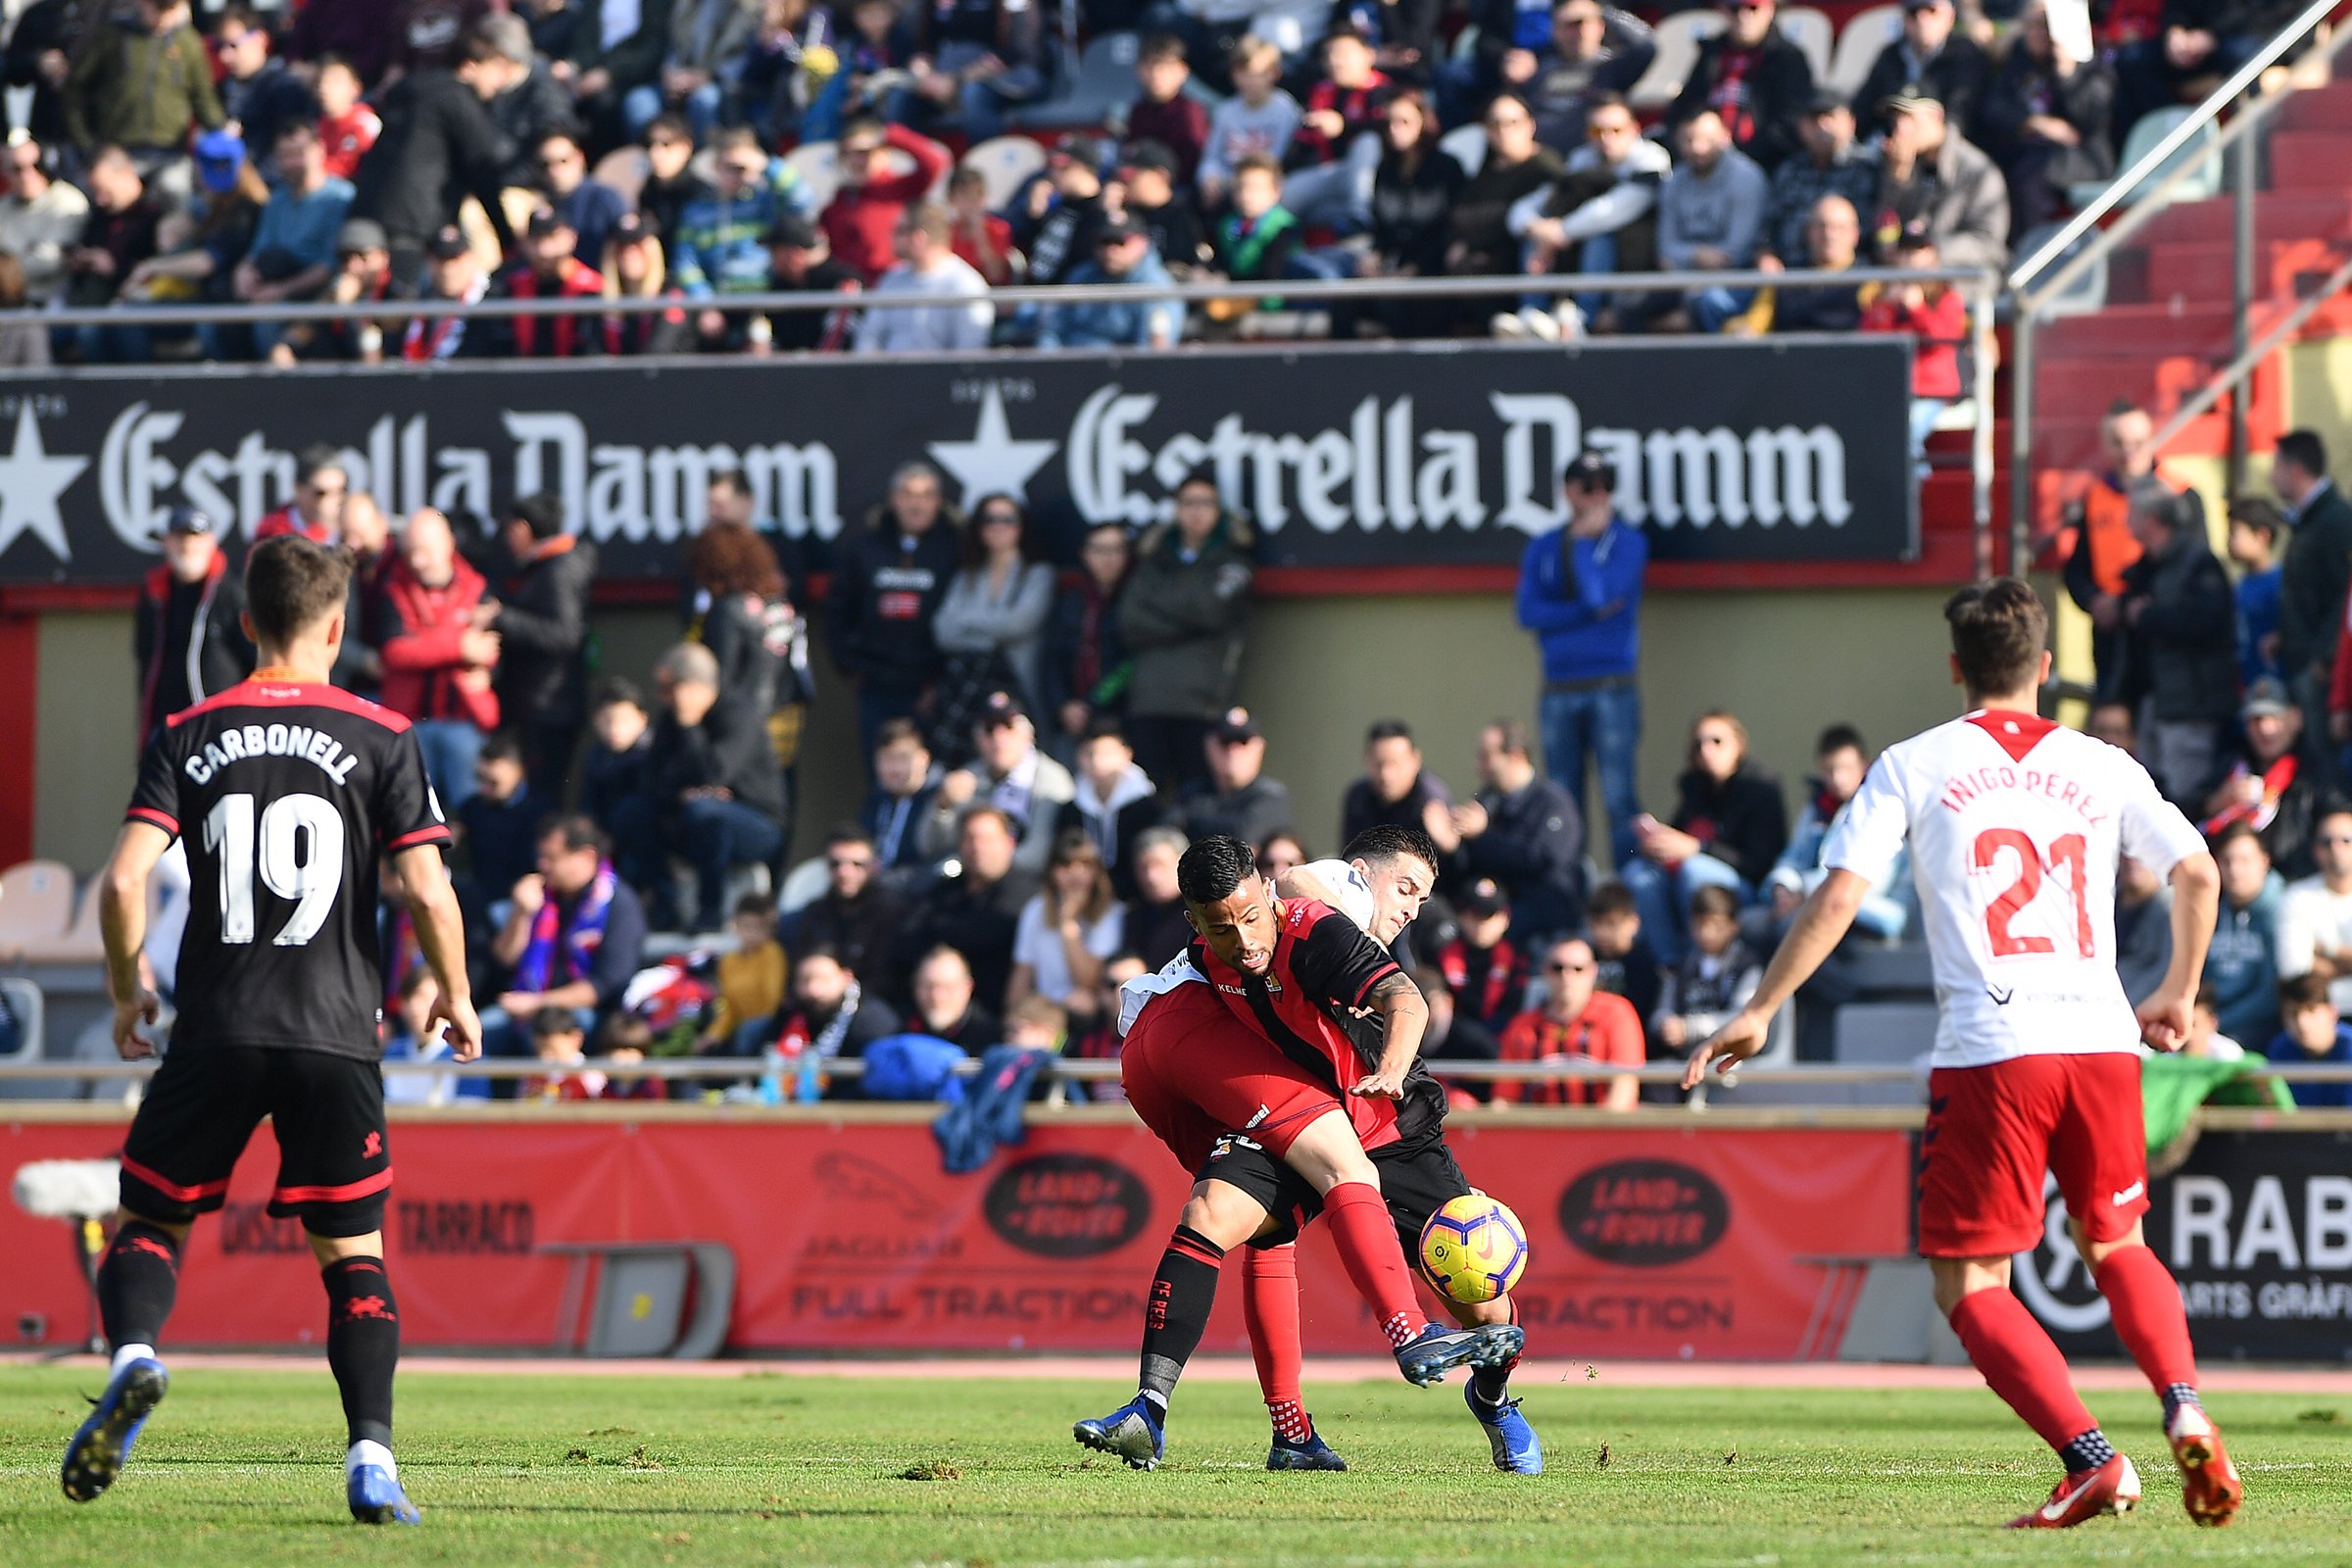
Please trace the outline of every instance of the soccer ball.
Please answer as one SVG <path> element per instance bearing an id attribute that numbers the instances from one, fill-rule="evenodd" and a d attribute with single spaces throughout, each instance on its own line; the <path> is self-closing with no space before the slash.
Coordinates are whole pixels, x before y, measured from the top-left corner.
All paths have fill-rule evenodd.
<path id="1" fill-rule="evenodd" d="M 1526 1232 L 1511 1208 L 1482 1193 L 1474 1192 L 1447 1201 L 1429 1217 L 1419 1241 L 1419 1262 L 1426 1277 L 1439 1292 L 1458 1302 L 1479 1303 L 1509 1292 L 1523 1274 L 1528 1258 Z"/>

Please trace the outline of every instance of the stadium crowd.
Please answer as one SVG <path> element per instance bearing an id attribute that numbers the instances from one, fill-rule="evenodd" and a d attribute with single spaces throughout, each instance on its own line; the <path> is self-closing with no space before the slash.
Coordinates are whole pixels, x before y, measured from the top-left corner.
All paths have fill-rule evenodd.
<path id="1" fill-rule="evenodd" d="M 1543 668 L 1539 724 L 1489 722 L 1457 791 L 1422 754 L 1406 719 L 1375 719 L 1333 844 L 1306 840 L 1291 792 L 1265 772 L 1267 738 L 1236 694 L 1248 652 L 1254 534 L 1205 478 L 1187 482 L 1167 522 L 1094 527 L 1066 576 L 1038 560 L 1021 506 L 994 495 L 959 516 L 927 464 L 901 467 L 859 530 L 836 542 L 818 599 L 806 561 L 780 555 L 740 472 L 712 479 L 708 523 L 685 554 L 679 640 L 643 673 L 592 669 L 590 596 L 597 561 L 548 495 L 517 498 L 492 530 L 419 511 L 395 531 L 323 448 L 303 458 L 295 499 L 261 526 L 341 543 L 358 562 L 338 680 L 410 717 L 458 832 L 458 870 L 493 1054 L 628 1063 L 650 1054 L 747 1057 L 745 1093 L 855 1096 L 871 1086 L 826 1067 L 911 1033 L 954 1059 L 1012 1041 L 1087 1055 L 1115 1054 L 1115 987 L 1169 960 L 1189 941 L 1176 863 L 1193 839 L 1227 834 L 1256 846 L 1269 873 L 1402 837 L 1433 862 L 1437 897 L 1398 944 L 1431 1005 L 1430 1051 L 1441 1059 L 1674 1061 L 1752 994 L 1764 959 L 1823 870 L 1824 841 L 1872 761 L 1864 736 L 1832 723 L 1796 803 L 1750 760 L 1747 730 L 1730 710 L 1698 714 L 1668 817 L 1645 813 L 1635 774 L 1645 539 L 1616 513 L 1609 464 L 1586 453 L 1561 475 L 1569 521 L 1527 545 L 1516 604 Z M 2352 798 L 2340 792 L 2352 734 L 2352 513 L 2310 431 L 2278 440 L 2269 498 L 2231 503 L 2229 571 L 2208 546 L 2201 504 L 2149 461 L 2147 414 L 2119 407 L 2105 423 L 2111 465 L 2073 513 L 2064 580 L 2097 630 L 2090 729 L 2139 757 L 2213 840 L 2226 877 L 2202 1053 L 2352 1059 Z M 252 667 L 237 628 L 237 574 L 209 517 L 179 509 L 137 616 L 140 694 L 151 723 Z M 853 696 L 870 790 L 857 820 L 823 827 L 821 857 L 793 863 L 801 722 L 820 679 Z M 2170 951 L 2165 890 L 2129 863 L 2119 877 L 2119 968 L 2135 1002 L 2163 976 Z M 1898 866 L 1866 902 L 1844 959 L 1916 933 L 1910 881 Z M 388 1016 L 421 1021 L 432 1003 L 411 935 L 387 912 Z M 1797 999 L 1791 1054 L 1826 1056 L 1826 1024 L 1852 988 L 1837 960 Z M 1633 1105 L 1644 1090 L 1632 1078 L 1494 1087 L 1494 1100 Z M 547 1094 L 657 1092 L 612 1073 L 546 1080 Z M 1595 776 L 1607 829 L 1587 834 L 1582 806 Z M 2299 1098 L 2336 1103 L 2341 1087 L 2304 1085 Z"/>
<path id="2" fill-rule="evenodd" d="M 0 306 L 123 306 L 119 323 L 8 335 L 9 359 L 419 360 L 653 353 L 967 350 L 994 343 L 1161 349 L 1188 335 L 1889 331 L 1922 339 L 1914 393 L 1927 405 L 1959 396 L 1962 298 L 1939 284 L 1613 294 L 1611 272 L 2001 264 L 2015 238 L 2066 212 L 2074 183 L 2107 178 L 2137 118 L 2205 92 L 2285 16 L 2248 0 L 2106 0 L 2094 31 L 2054 24 L 2040 0 L 1911 0 L 1857 92 L 1828 86 L 1767 0 L 1738 0 L 1650 125 L 1626 98 L 1659 54 L 1650 22 L 1600 1 L 1085 0 L 1054 15 L 1025 0 L 302 0 L 264 12 L 240 0 L 193 14 L 188 0 L 32 0 L 7 40 L 6 83 L 30 92 L 27 122 L 12 129 L 0 225 Z M 1497 313 L 1494 300 L 1397 299 L 1321 314 L 1246 301 L 992 308 L 988 284 L 1450 275 L 1590 276 L 1591 288 Z M 142 303 L 381 302 L 382 318 L 331 326 L 164 327 L 140 323 Z M 955 156 L 1073 102 L 1090 114 L 991 210 L 990 159 Z M 436 318 L 431 302 L 600 296 L 660 301 L 660 311 L 536 319 Z M 907 293 L 940 302 L 922 309 L 754 314 L 719 310 L 729 295 Z M 1093 103 L 1073 43 L 1137 32 L 1132 91 Z M 820 143 L 836 152 L 825 180 L 784 154 Z"/>

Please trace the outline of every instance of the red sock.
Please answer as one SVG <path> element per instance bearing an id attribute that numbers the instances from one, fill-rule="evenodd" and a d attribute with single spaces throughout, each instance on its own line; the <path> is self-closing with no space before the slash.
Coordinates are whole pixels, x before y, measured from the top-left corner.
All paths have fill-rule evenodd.
<path id="1" fill-rule="evenodd" d="M 2160 1395 L 2173 1385 L 2196 1386 L 2197 1372 L 2182 1300 L 2174 1278 L 2149 1247 L 2138 1245 L 2112 1252 L 2095 1271 L 2096 1285 L 2109 1303 L 2114 1330 L 2148 1380 Z"/>
<path id="2" fill-rule="evenodd" d="M 1312 1430 L 1301 1399 L 1302 1348 L 1295 1246 L 1285 1245 L 1275 1249 L 1250 1249 L 1245 1253 L 1243 1303 L 1245 1320 L 1260 1385 L 1275 1432 L 1294 1442 L 1304 1442 Z"/>
<path id="3" fill-rule="evenodd" d="M 1333 1241 L 1354 1287 L 1373 1312 L 1392 1348 L 1399 1348 L 1428 1326 L 1414 1300 L 1412 1277 L 1405 1265 L 1395 1223 L 1378 1190 L 1369 1183 L 1339 1184 L 1325 1195 L 1325 1214 Z"/>
<path id="4" fill-rule="evenodd" d="M 1969 1294 L 1949 1312 L 1949 1323 L 1988 1386 L 2055 1450 L 2063 1450 L 2069 1443 L 2097 1424 L 2074 1391 L 2064 1356 L 2026 1306 L 2006 1289 L 1985 1289 Z"/>

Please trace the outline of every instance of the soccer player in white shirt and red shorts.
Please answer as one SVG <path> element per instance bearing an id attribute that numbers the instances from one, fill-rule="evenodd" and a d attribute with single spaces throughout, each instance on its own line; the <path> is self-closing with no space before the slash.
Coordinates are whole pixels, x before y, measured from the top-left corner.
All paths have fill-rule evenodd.
<path id="1" fill-rule="evenodd" d="M 1776 1012 L 1843 937 L 1861 899 L 1907 842 L 1932 956 L 1940 1010 L 1919 1177 L 1918 1245 L 1931 1263 L 1936 1301 L 1987 1384 L 2057 1451 L 2068 1472 L 2043 1506 L 2012 1522 L 2018 1528 L 2065 1528 L 2135 1505 L 2140 1480 L 2074 1392 L 2062 1352 L 2009 1288 L 2011 1258 L 2042 1236 L 2044 1169 L 2055 1173 L 2074 1233 L 2125 1346 L 2160 1396 L 2191 1520 L 2226 1525 L 2238 1509 L 2242 1490 L 2215 1426 L 2198 1402 L 2194 1356 L 2178 1285 L 2141 1235 L 2148 1200 L 2137 1046 L 2175 1051 L 2183 1040 L 2215 917 L 2219 873 L 2199 835 L 2128 754 L 2037 716 L 2035 698 L 2049 671 L 2046 612 L 2028 586 L 2006 578 L 1966 588 L 1946 603 L 1954 672 L 1972 711 L 1891 748 L 1878 760 L 1824 850 L 1829 875 L 1800 912 L 1746 1008 L 1690 1055 L 1687 1085 L 1756 1053 Z M 2113 900 L 2118 855 L 2129 855 L 2172 882 L 2172 964 L 2160 988 L 2133 1011 L 2116 975 Z"/>

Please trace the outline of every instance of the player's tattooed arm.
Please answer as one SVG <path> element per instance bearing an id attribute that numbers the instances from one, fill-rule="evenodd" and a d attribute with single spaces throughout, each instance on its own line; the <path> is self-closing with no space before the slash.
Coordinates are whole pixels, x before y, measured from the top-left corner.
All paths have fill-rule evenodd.
<path id="1" fill-rule="evenodd" d="M 1365 997 L 1366 1005 L 1383 1023 L 1383 1048 L 1377 1067 L 1352 1088 L 1356 1095 L 1396 1100 L 1403 1098 L 1405 1077 L 1418 1054 L 1428 1021 L 1427 1004 L 1414 983 L 1399 969 L 1392 969 L 1371 985 Z"/>

